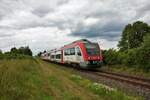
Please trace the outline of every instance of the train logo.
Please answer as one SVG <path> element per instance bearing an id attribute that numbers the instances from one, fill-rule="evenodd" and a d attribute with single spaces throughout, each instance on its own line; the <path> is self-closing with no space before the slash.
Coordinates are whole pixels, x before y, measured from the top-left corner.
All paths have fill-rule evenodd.
<path id="1" fill-rule="evenodd" d="M 97 68 L 101 67 L 102 60 L 102 56 L 100 47 L 99 47 L 98 43 L 94 43 L 86 39 L 80 39 L 82 40 L 78 40 L 73 42 L 58 49 L 54 49 L 49 51 L 50 52 L 46 52 L 42 53 L 41 58 L 44 60 L 48 60 L 54 62 L 65 64 L 70 64 L 75 66 L 79 66 L 81 68 Z"/>

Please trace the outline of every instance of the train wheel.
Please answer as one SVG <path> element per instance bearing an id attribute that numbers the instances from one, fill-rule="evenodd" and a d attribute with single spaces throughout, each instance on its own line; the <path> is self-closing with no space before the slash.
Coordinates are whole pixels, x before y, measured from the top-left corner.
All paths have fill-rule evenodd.
<path id="1" fill-rule="evenodd" d="M 80 69 L 79 64 L 74 63 L 71 65 L 75 68 L 79 69 L 79 67 Z"/>

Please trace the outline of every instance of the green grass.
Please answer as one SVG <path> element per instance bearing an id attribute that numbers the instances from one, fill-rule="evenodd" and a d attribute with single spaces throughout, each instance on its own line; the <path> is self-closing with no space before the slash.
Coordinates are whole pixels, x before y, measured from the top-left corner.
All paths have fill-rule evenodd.
<path id="1" fill-rule="evenodd" d="M 135 67 L 137 66 L 129 67 L 121 65 L 114 65 L 110 66 L 103 66 L 101 69 L 108 71 L 116 72 L 119 73 L 117 72 L 122 73 L 130 75 L 143 77 L 148 78 L 150 78 L 150 72 L 145 72 L 144 70 L 137 68 Z"/>
<path id="2" fill-rule="evenodd" d="M 94 83 L 86 79 L 85 79 L 78 75 L 72 74 L 72 72 L 67 70 L 59 68 L 61 67 L 61 66 L 44 62 L 44 61 L 33 59 L 12 59 L 8 60 L 4 59 L 5 60 L 0 60 L 0 100 L 117 100 L 120 98 L 123 100 L 132 100 L 135 98 L 138 100 L 141 97 L 130 97 L 121 92 L 116 90 L 97 83 Z"/>

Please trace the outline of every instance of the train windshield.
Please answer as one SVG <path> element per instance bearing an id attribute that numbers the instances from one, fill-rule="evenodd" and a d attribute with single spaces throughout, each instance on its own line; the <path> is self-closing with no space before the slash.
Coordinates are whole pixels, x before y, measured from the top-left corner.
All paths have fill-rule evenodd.
<path id="1" fill-rule="evenodd" d="M 96 44 L 92 43 L 85 43 L 85 48 L 88 55 L 99 55 L 100 51 L 99 50 L 98 44 L 94 43 Z"/>

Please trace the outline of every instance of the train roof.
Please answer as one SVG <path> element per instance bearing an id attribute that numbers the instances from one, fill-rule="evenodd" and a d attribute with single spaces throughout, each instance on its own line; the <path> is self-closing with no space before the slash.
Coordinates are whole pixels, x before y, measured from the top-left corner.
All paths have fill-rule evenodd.
<path id="1" fill-rule="evenodd" d="M 62 49 L 72 45 L 76 45 L 78 43 L 93 43 L 86 39 L 79 39 L 81 40 L 77 40 L 69 44 L 65 45 L 62 47 L 60 48 Z"/>
<path id="2" fill-rule="evenodd" d="M 71 45 L 72 44 L 81 42 L 82 43 L 91 43 L 89 40 L 85 39 L 79 39 L 81 40 L 77 40 L 69 44 L 63 46 Z"/>
<path id="3" fill-rule="evenodd" d="M 71 43 L 83 42 L 86 43 L 91 43 L 89 40 L 85 39 L 79 39 L 81 40 L 77 40 Z"/>

